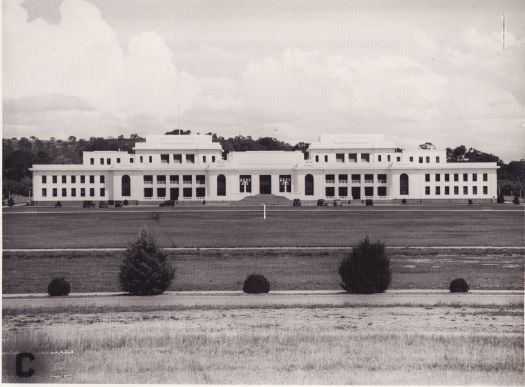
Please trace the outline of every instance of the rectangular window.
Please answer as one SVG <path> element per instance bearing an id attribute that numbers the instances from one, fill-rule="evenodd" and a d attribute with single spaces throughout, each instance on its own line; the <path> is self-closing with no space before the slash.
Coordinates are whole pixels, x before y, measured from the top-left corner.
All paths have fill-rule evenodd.
<path id="1" fill-rule="evenodd" d="M 178 184 L 179 182 L 179 176 L 177 175 L 170 175 L 170 183 L 173 184 Z"/>
<path id="2" fill-rule="evenodd" d="M 183 184 L 192 184 L 192 175 L 183 175 Z"/>
<path id="3" fill-rule="evenodd" d="M 90 164 L 93 165 L 94 165 L 94 158 L 90 158 Z"/>
<path id="4" fill-rule="evenodd" d="M 425 193 L 426 195 L 430 195 L 430 188 L 431 187 L 427 186 L 425 188 Z"/>
<path id="5" fill-rule="evenodd" d="M 169 163 L 169 154 L 161 154 L 160 157 L 161 159 L 161 163 Z"/>
<path id="6" fill-rule="evenodd" d="M 331 184 L 335 182 L 335 175 L 333 174 L 326 174 L 325 177 L 326 184 L 327 183 Z"/>
<path id="7" fill-rule="evenodd" d="M 58 192 L 57 189 L 58 188 L 53 188 L 52 195 L 53 197 L 57 197 L 58 194 L 56 193 Z"/>
<path id="8" fill-rule="evenodd" d="M 430 156 L 426 156 L 426 163 L 430 163 Z"/>
<path id="9" fill-rule="evenodd" d="M 191 187 L 189 188 L 183 188 L 183 197 L 186 198 L 191 198 L 192 196 L 192 189 Z"/>
<path id="10" fill-rule="evenodd" d="M 336 156 L 336 162 L 343 163 L 344 161 L 344 153 L 337 153 Z"/>
<path id="11" fill-rule="evenodd" d="M 57 181 L 57 176 L 52 176 L 52 183 L 55 184 L 56 184 L 58 180 Z"/>
<path id="12" fill-rule="evenodd" d="M 483 181 L 486 181 L 484 182 L 488 181 L 488 174 L 487 173 L 483 173 Z"/>
<path id="13" fill-rule="evenodd" d="M 212 162 L 213 164 L 216 160 L 216 156 L 212 156 Z"/>
<path id="14" fill-rule="evenodd" d="M 425 180 L 426 182 L 430 182 L 430 174 L 425 174 Z"/>
<path id="15" fill-rule="evenodd" d="M 205 192 L 205 188 L 203 187 L 197 187 L 196 190 L 196 197 L 199 198 L 204 198 L 206 196 Z"/>
<path id="16" fill-rule="evenodd" d="M 473 173 L 472 178 L 472 179 L 475 183 L 477 180 L 477 173 Z"/>
<path id="17" fill-rule="evenodd" d="M 77 176 L 73 175 L 71 177 L 71 183 L 76 183 L 76 177 Z"/>
<path id="18" fill-rule="evenodd" d="M 463 175 L 463 181 L 468 181 L 468 175 L 469 174 L 465 173 Z"/>
<path id="19" fill-rule="evenodd" d="M 370 161 L 370 157 L 369 153 L 362 153 L 361 156 L 361 162 L 368 162 Z"/>
<path id="20" fill-rule="evenodd" d="M 173 154 L 173 162 L 176 163 L 182 163 L 182 154 Z"/>
<path id="21" fill-rule="evenodd" d="M 413 162 L 414 158 L 413 156 L 410 156 L 409 159 L 410 162 Z"/>
<path id="22" fill-rule="evenodd" d="M 94 175 L 90 175 L 90 183 L 93 184 L 95 183 L 95 177 Z"/>
<path id="23" fill-rule="evenodd" d="M 104 175 L 100 175 L 100 183 L 105 183 L 105 176 Z"/>
<path id="24" fill-rule="evenodd" d="M 95 190 L 94 188 L 90 188 L 90 196 L 93 197 L 95 196 Z"/>
<path id="25" fill-rule="evenodd" d="M 459 174 L 455 173 L 454 176 L 454 180 L 455 182 L 459 181 Z"/>
<path id="26" fill-rule="evenodd" d="M 71 188 L 71 197 L 76 197 L 76 188 Z"/>
<path id="27" fill-rule="evenodd" d="M 351 162 L 357 162 L 357 153 L 349 153 L 348 156 L 348 161 Z"/>
<path id="28" fill-rule="evenodd" d="M 205 175 L 196 175 L 196 184 L 205 184 Z"/>
<path id="29" fill-rule="evenodd" d="M 166 194 L 166 189 L 164 188 L 157 188 L 157 197 L 160 198 L 165 198 Z"/>
<path id="30" fill-rule="evenodd" d="M 46 188 L 42 188 L 42 196 L 45 197 L 47 196 L 47 190 Z"/>
<path id="31" fill-rule="evenodd" d="M 334 197 L 335 195 L 335 187 L 325 187 L 325 196 L 328 197 Z"/>
<path id="32" fill-rule="evenodd" d="M 144 175 L 143 180 L 144 178 L 144 183 L 147 184 L 153 184 L 153 176 L 151 175 Z"/>
<path id="33" fill-rule="evenodd" d="M 381 162 L 382 160 L 382 155 L 378 155 L 378 162 Z"/>
<path id="34" fill-rule="evenodd" d="M 193 163 L 195 162 L 195 158 L 194 154 L 186 154 L 186 162 L 189 163 Z"/>
<path id="35" fill-rule="evenodd" d="M 450 179 L 450 173 L 449 175 L 448 173 L 444 175 L 445 179 L 445 182 L 448 182 Z"/>
<path id="36" fill-rule="evenodd" d="M 397 156 L 399 157 L 396 157 L 396 161 L 399 162 L 401 161 L 401 157 Z"/>
<path id="37" fill-rule="evenodd" d="M 251 191 L 251 175 L 240 175 L 239 180 L 240 188 L 240 192 L 243 193 L 250 193 Z"/>
<path id="38" fill-rule="evenodd" d="M 436 156 L 436 163 L 439 163 L 440 161 L 440 157 L 438 156 Z"/>
<path id="39" fill-rule="evenodd" d="M 348 175 L 346 174 L 339 174 L 338 177 L 339 183 L 347 183 L 348 181 Z"/>
<path id="40" fill-rule="evenodd" d="M 450 193 L 450 188 L 449 186 L 445 186 L 445 195 L 449 195 Z"/>
<path id="41" fill-rule="evenodd" d="M 130 158 L 130 163 L 134 163 L 134 158 Z"/>
<path id="42" fill-rule="evenodd" d="M 338 187 L 338 193 L 339 197 L 347 197 L 348 195 L 348 187 Z"/>
<path id="43" fill-rule="evenodd" d="M 61 180 L 63 184 L 67 183 L 67 176 L 63 175 L 61 176 Z"/>
<path id="44" fill-rule="evenodd" d="M 423 163 L 423 157 L 419 157 L 419 163 Z"/>
<path id="45" fill-rule="evenodd" d="M 45 184 L 47 183 L 47 176 L 43 175 L 44 176 L 41 176 L 42 183 Z"/>
<path id="46" fill-rule="evenodd" d="M 104 165 L 104 158 L 100 158 L 100 164 L 103 165 Z"/>
<path id="47" fill-rule="evenodd" d="M 373 183 L 374 179 L 374 175 L 372 174 L 365 174 L 364 177 L 365 183 Z"/>
<path id="48" fill-rule="evenodd" d="M 487 186 L 483 186 L 483 195 L 488 195 L 488 188 Z"/>
<path id="49" fill-rule="evenodd" d="M 144 188 L 144 197 L 147 198 L 152 198 L 153 196 L 153 188 Z"/>
<path id="50" fill-rule="evenodd" d="M 378 187 L 378 196 L 382 197 L 386 197 L 387 195 L 387 188 L 383 186 L 379 186 L 381 187 Z"/>
<path id="51" fill-rule="evenodd" d="M 478 188 L 477 186 L 473 186 L 472 189 L 472 193 L 473 195 L 477 195 L 477 188 Z"/>
<path id="52" fill-rule="evenodd" d="M 279 175 L 279 192 L 291 192 L 291 175 Z"/>
<path id="53" fill-rule="evenodd" d="M 325 162 L 328 162 L 328 155 L 325 155 L 324 158 Z"/>
<path id="54" fill-rule="evenodd" d="M 385 174 L 378 174 L 377 177 L 379 183 L 383 183 L 383 184 L 387 182 L 387 175 Z"/>
<path id="55" fill-rule="evenodd" d="M 440 174 L 435 174 L 435 181 L 438 182 L 440 181 Z"/>
<path id="56" fill-rule="evenodd" d="M 107 158 L 107 165 L 111 165 L 111 159 L 109 158 Z"/>
<path id="57" fill-rule="evenodd" d="M 373 197 L 373 187 L 365 187 L 365 197 Z"/>
<path id="58" fill-rule="evenodd" d="M 143 163 L 143 156 L 140 156 L 139 159 L 140 163 Z"/>
<path id="59" fill-rule="evenodd" d="M 468 186 L 463 186 L 463 193 L 464 195 L 468 195 Z"/>
<path id="60" fill-rule="evenodd" d="M 315 155 L 315 162 L 319 162 L 319 155 Z"/>
<path id="61" fill-rule="evenodd" d="M 206 163 L 206 156 L 203 156 L 202 159 L 203 159 L 203 163 Z"/>
<path id="62" fill-rule="evenodd" d="M 148 155 L 149 161 L 149 163 L 152 163 L 153 159 L 154 158 L 150 155 L 149 157 Z"/>
<path id="63" fill-rule="evenodd" d="M 117 165 L 118 164 L 120 164 L 121 160 L 120 158 L 116 158 Z"/>
<path id="64" fill-rule="evenodd" d="M 81 197 L 85 197 L 86 194 L 85 189 L 86 188 L 81 188 L 80 191 L 80 195 Z"/>
<path id="65" fill-rule="evenodd" d="M 105 188 L 100 188 L 100 196 L 103 197 L 105 196 Z"/>
<path id="66" fill-rule="evenodd" d="M 458 186 L 454 186 L 454 195 L 459 195 L 459 188 Z"/>
<path id="67" fill-rule="evenodd" d="M 166 175 L 158 175 L 156 177 L 158 185 L 159 184 L 166 184 Z"/>
<path id="68" fill-rule="evenodd" d="M 361 175 L 359 174 L 352 174 L 351 177 L 351 179 L 353 183 L 357 183 L 360 182 L 361 178 Z"/>
<path id="69" fill-rule="evenodd" d="M 387 161 L 390 162 L 391 160 L 391 155 L 387 155 Z"/>
<path id="70" fill-rule="evenodd" d="M 435 189 L 435 193 L 436 195 L 440 195 L 440 186 L 436 186 Z"/>

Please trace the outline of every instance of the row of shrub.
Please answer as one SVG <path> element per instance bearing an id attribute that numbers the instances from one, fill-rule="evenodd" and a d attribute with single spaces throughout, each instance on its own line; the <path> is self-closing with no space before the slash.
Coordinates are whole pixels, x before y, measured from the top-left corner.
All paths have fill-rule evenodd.
<path id="1" fill-rule="evenodd" d="M 124 259 L 120 269 L 119 278 L 120 288 L 129 294 L 143 296 L 156 295 L 161 294 L 168 289 L 175 274 L 175 270 L 167 261 L 167 256 L 158 246 L 150 234 L 142 230 L 137 240 L 130 245 L 124 254 Z M 386 254 L 384 244 L 378 242 L 372 244 L 367 236 L 363 241 L 344 257 L 340 264 L 338 271 L 341 279 L 341 287 L 349 293 L 362 294 L 382 293 L 388 288 L 391 282 L 392 274 L 390 267 L 390 260 Z M 243 291 L 247 293 L 268 293 L 270 289 L 270 282 L 261 274 L 250 274 L 243 283 Z M 70 291 L 70 284 L 63 278 L 54 278 L 48 286 L 48 295 L 53 296 L 61 296 L 68 295 Z M 467 292 L 469 288 L 465 280 L 460 277 L 452 281 L 449 288 L 451 292 Z"/>

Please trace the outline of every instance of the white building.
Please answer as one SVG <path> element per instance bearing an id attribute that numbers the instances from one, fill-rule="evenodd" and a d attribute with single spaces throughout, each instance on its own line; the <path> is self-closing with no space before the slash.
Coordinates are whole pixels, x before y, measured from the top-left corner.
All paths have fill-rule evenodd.
<path id="1" fill-rule="evenodd" d="M 497 163 L 446 163 L 446 150 L 436 150 L 431 144 L 412 151 L 401 150 L 379 135 L 322 135 L 318 141 L 311 144 L 306 154 L 300 151 L 262 151 L 230 152 L 224 160 L 220 143 L 212 142 L 211 136 L 197 135 L 157 135 L 147 137 L 145 142 L 136 143 L 133 153 L 118 151 L 102 151 L 84 152 L 82 165 L 33 165 L 33 199 L 38 202 L 124 200 L 142 203 L 168 200 L 191 201 L 235 201 L 251 195 L 272 194 L 305 200 L 326 199 L 370 199 L 390 201 L 430 199 L 449 200 L 483 199 L 489 201 L 497 196 Z"/>

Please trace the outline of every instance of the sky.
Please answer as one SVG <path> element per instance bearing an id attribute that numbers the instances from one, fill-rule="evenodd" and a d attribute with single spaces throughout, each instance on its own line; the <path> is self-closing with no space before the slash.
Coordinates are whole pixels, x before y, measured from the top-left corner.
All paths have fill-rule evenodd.
<path id="1" fill-rule="evenodd" d="M 496 154 L 506 161 L 525 158 L 525 2 L 519 1 L 399 1 L 369 1 L 131 0 L 3 0 L 3 137 L 35 136 L 42 139 L 76 137 L 160 134 L 179 127 L 202 133 L 213 132 L 225 136 L 243 135 L 275 137 L 292 143 L 314 141 L 322 133 L 379 133 L 407 149 L 429 141 L 440 147 L 465 145 Z M 505 37 L 503 41 L 503 15 L 505 15 Z"/>

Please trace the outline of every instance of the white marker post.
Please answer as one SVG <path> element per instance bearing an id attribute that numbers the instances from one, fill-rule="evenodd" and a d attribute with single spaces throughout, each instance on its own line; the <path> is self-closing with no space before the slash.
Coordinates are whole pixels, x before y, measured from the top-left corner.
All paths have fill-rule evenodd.
<path id="1" fill-rule="evenodd" d="M 263 204 L 263 219 L 266 219 L 266 206 L 267 205 Z"/>

